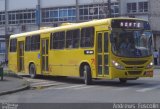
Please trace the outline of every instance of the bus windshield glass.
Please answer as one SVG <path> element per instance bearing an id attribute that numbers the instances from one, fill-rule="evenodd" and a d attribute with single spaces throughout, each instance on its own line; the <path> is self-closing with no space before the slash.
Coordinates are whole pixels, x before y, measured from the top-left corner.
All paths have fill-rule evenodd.
<path id="1" fill-rule="evenodd" d="M 152 54 L 152 32 L 148 31 L 142 31 L 138 30 L 134 31 L 126 31 L 123 30 L 119 31 L 113 31 L 111 37 L 112 48 L 112 52 L 116 55 L 123 57 L 142 57 L 151 56 Z"/>

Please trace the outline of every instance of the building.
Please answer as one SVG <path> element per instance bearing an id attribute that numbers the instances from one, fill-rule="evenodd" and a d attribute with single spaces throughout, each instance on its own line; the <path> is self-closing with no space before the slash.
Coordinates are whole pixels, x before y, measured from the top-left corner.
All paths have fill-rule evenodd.
<path id="1" fill-rule="evenodd" d="M 5 43 L 8 38 L 9 35 L 19 33 L 36 30 L 40 28 L 41 27 L 54 27 L 64 22 L 81 22 L 90 20 L 95 19 L 99 19 L 109 17 L 107 16 L 114 17 L 118 17 L 119 15 L 119 2 L 116 0 L 111 0 L 111 1 L 108 8 L 108 1 L 110 1 L 110 0 L 26 0 L 0 0 L 0 51 L 1 57 L 0 61 L 6 57 L 8 56 L 6 54 L 5 56 L 6 45 Z M 107 13 L 111 12 L 111 14 Z"/>
<path id="2" fill-rule="evenodd" d="M 160 18 L 159 20 L 160 16 L 160 0 L 149 0 L 150 8 L 149 16 L 149 20 L 151 25 L 151 27 L 153 31 L 154 36 L 154 40 L 155 44 L 154 42 L 155 46 L 154 44 L 155 49 L 159 50 L 159 55 L 160 53 L 160 43 L 159 45 L 160 41 Z"/>
<path id="3" fill-rule="evenodd" d="M 160 45 L 158 45 L 158 44 L 160 40 L 160 30 L 159 26 L 160 24 L 158 19 L 159 15 L 159 9 L 160 1 L 158 0 L 26 0 L 0 0 L 0 54 L 3 59 L 8 55 L 4 55 L 6 51 L 6 44 L 5 42 L 10 34 L 20 33 L 39 29 L 41 27 L 54 27 L 64 22 L 80 22 L 87 21 L 95 19 L 99 19 L 109 17 L 116 17 L 123 16 L 141 18 L 149 21 L 153 30 L 154 34 L 155 43 L 154 47 L 157 49 L 160 49 Z M 2 60 L 1 58 L 0 61 Z"/>
<path id="4" fill-rule="evenodd" d="M 120 12 L 121 16 L 126 16 L 130 17 L 141 18 L 147 20 L 148 20 L 149 7 L 148 0 L 121 0 L 120 5 L 121 7 Z"/>

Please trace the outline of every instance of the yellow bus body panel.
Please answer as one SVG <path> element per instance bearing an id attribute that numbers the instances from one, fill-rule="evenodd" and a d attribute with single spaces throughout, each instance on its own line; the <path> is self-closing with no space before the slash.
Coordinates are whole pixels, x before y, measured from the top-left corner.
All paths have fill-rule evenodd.
<path id="1" fill-rule="evenodd" d="M 147 60 L 145 64 L 141 65 L 143 67 L 141 68 L 135 70 L 141 70 L 141 74 L 133 75 L 129 75 L 127 70 L 134 70 L 136 69 L 128 69 L 120 70 L 115 68 L 112 64 L 112 60 L 115 60 L 120 63 L 125 60 L 131 60 L 131 58 L 123 58 L 115 56 L 112 52 L 111 49 L 110 37 L 109 36 L 111 32 L 111 23 L 112 17 L 111 19 L 106 19 L 98 20 L 82 23 L 73 24 L 54 28 L 48 28 L 46 29 L 29 32 L 13 35 L 11 35 L 10 39 L 11 39 L 17 38 L 17 43 L 21 41 L 24 41 L 24 46 L 25 44 L 25 40 L 26 36 L 30 36 L 39 34 L 40 36 L 40 43 L 42 43 L 41 40 L 44 39 L 48 39 L 49 41 L 48 56 L 48 68 L 49 68 L 47 72 L 43 72 L 42 69 L 42 55 L 41 50 L 42 48 L 40 44 L 40 50 L 36 51 L 24 51 L 24 71 L 25 73 L 29 73 L 29 64 L 34 63 L 36 67 L 36 73 L 39 74 L 45 75 L 64 76 L 68 76 L 79 77 L 80 75 L 80 65 L 83 63 L 87 63 L 90 65 L 92 76 L 92 78 L 103 78 L 107 79 L 122 78 L 128 78 L 147 77 L 151 77 L 154 75 L 144 75 L 145 72 L 152 72 L 154 68 L 146 69 L 147 64 L 153 59 L 152 56 L 146 58 L 142 58 L 138 60 Z M 71 49 L 67 48 L 59 50 L 50 49 L 50 37 L 51 33 L 59 32 L 64 31 L 66 32 L 68 30 L 80 29 L 80 30 L 85 27 L 94 27 L 95 29 L 94 43 L 94 47 L 88 48 L 81 48 Z M 100 32 L 107 32 L 108 34 L 109 41 L 108 48 L 108 57 L 109 75 L 104 75 L 102 76 L 98 75 L 97 62 L 97 47 L 96 43 L 97 39 L 97 33 Z M 9 52 L 8 56 L 9 60 L 9 69 L 15 72 L 18 72 L 18 48 L 16 53 Z M 87 55 L 83 53 L 86 50 L 93 50 L 94 54 Z M 125 19 L 123 18 L 112 18 L 114 19 Z M 134 68 L 133 66 L 129 66 L 127 67 Z M 122 63 L 125 67 L 128 65 L 123 64 Z M 133 58 L 134 61 L 137 58 Z M 126 71 L 127 73 L 128 75 L 126 75 Z M 130 18 L 125 18 L 128 19 Z"/>

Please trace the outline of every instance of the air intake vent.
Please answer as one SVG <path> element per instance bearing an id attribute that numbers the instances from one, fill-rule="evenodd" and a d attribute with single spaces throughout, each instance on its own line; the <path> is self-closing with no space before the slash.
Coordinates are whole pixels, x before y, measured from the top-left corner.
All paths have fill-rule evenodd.
<path id="1" fill-rule="evenodd" d="M 148 60 L 135 61 L 125 61 L 123 60 L 122 62 L 128 65 L 141 65 L 146 63 L 147 61 Z"/>
<path id="2" fill-rule="evenodd" d="M 139 75 L 143 72 L 141 71 L 128 71 L 128 74 L 131 75 Z"/>

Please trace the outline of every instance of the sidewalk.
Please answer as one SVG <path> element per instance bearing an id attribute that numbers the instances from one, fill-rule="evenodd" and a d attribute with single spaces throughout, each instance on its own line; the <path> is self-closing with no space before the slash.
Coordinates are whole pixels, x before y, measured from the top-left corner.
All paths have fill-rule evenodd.
<path id="1" fill-rule="evenodd" d="M 29 83 L 25 80 L 24 79 L 19 77 L 14 74 L 8 74 L 10 75 L 6 75 L 4 76 L 2 82 L 0 79 L 0 96 L 7 94 L 14 93 L 15 92 L 24 90 L 29 88 Z M 1 80 L 1 76 L 0 78 Z"/>

